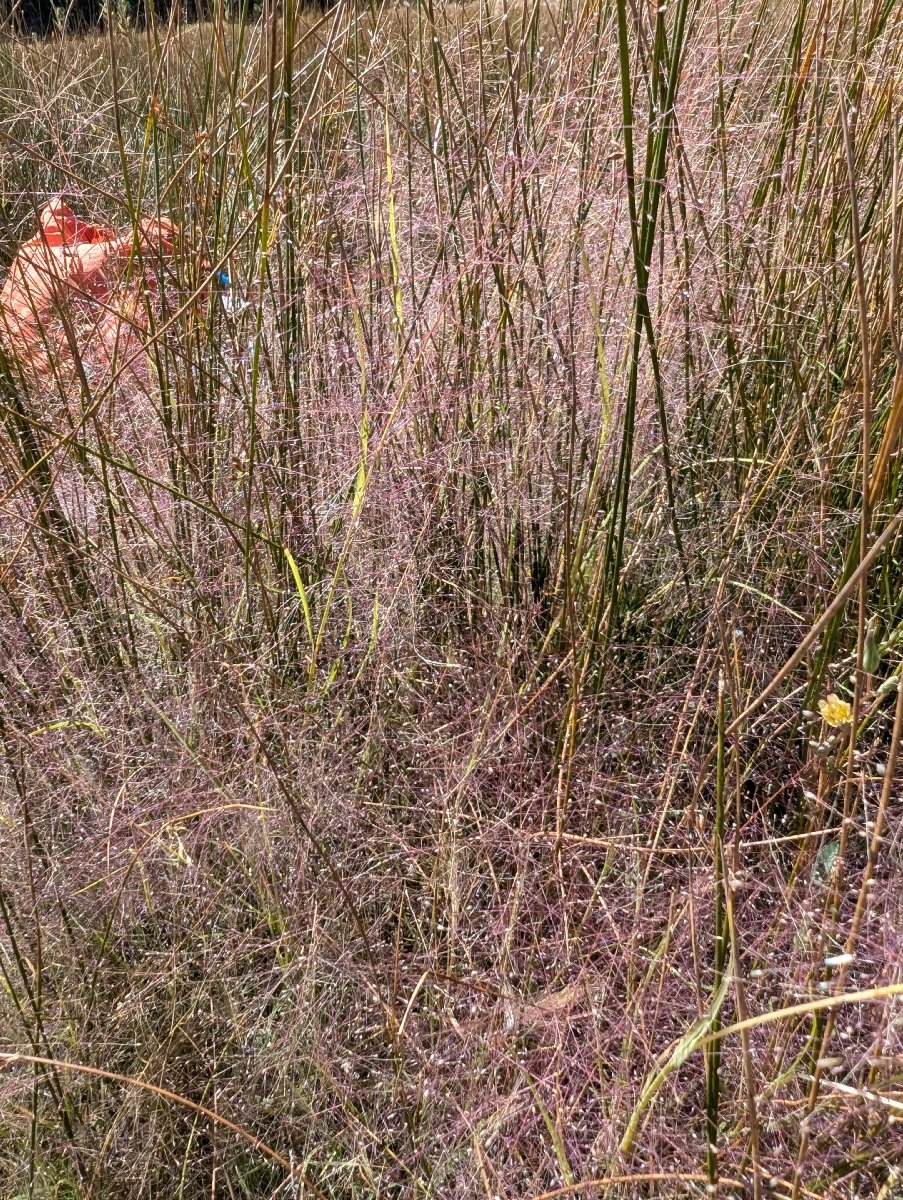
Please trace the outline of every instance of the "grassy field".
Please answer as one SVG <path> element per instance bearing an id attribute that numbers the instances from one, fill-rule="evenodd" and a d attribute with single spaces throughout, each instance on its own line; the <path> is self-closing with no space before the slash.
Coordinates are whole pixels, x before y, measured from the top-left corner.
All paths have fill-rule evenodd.
<path id="1" fill-rule="evenodd" d="M 58 370 L 34 374 L 7 338 L 0 368 L 0 1198 L 227 1200 L 286 1197 L 547 1200 L 559 1197 L 899 1198 L 903 1193 L 903 866 L 901 779 L 903 267 L 903 6 L 893 0 L 682 0 L 359 7 L 337 8 L 36 42 L 0 40 L 0 260 L 5 270 L 48 196 L 62 192 L 77 213 L 121 227 L 158 212 L 183 230 L 149 310 L 148 370 L 105 369 L 77 313 L 60 313 L 71 351 Z"/>

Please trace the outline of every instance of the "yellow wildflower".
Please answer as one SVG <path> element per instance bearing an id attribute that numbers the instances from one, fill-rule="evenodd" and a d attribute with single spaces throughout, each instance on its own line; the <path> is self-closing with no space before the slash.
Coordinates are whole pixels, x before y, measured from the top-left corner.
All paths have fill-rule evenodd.
<path id="1" fill-rule="evenodd" d="M 839 728 L 850 723 L 852 710 L 849 703 L 839 698 L 834 692 L 819 702 L 819 711 L 826 724 L 833 728 Z"/>

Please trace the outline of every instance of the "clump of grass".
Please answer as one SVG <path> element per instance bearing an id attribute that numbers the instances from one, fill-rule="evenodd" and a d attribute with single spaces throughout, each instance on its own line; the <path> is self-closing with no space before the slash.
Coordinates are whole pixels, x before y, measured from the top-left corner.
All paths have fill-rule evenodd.
<path id="1" fill-rule="evenodd" d="M 899 1153 L 899 890 L 900 436 L 900 9 L 716 4 L 513 6 L 268 8 L 260 20 L 172 23 L 45 42 L 0 41 L 1 251 L 8 262 L 49 193 L 117 226 L 157 213 L 184 230 L 148 330 L 149 386 L 116 369 L 30 380 L 8 344 L 0 359 L 0 734 L 1 1196 L 474 1196 L 659 1195 L 892 1196 Z"/>

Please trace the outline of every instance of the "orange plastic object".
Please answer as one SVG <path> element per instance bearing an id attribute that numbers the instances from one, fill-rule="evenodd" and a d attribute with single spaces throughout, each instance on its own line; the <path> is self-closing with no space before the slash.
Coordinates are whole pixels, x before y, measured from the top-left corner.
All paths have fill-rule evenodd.
<path id="1" fill-rule="evenodd" d="M 138 359 L 143 359 L 146 308 L 140 297 L 156 290 L 155 273 L 149 269 L 144 280 L 137 268 L 139 259 L 152 266 L 163 255 L 171 254 L 177 230 L 165 217 L 140 221 L 137 231 L 123 232 L 81 220 L 61 198 L 54 198 L 41 210 L 39 233 L 21 245 L 0 291 L 0 332 L 9 349 L 25 364 L 38 371 L 47 371 L 76 354 L 107 366 L 118 363 L 134 371 Z"/>

